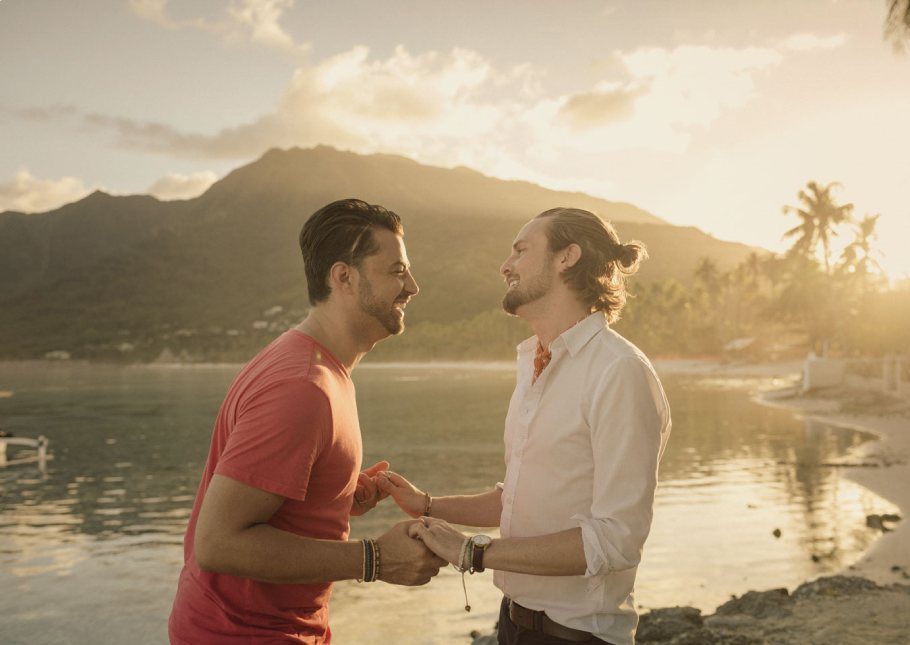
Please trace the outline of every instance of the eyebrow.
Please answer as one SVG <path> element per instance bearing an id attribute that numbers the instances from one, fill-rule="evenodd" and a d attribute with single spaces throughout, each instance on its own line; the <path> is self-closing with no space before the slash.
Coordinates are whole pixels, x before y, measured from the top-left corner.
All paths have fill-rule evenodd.
<path id="1" fill-rule="evenodd" d="M 518 239 L 512 244 L 512 248 L 517 251 L 518 246 L 524 244 L 526 244 L 526 240 L 522 239 Z"/>

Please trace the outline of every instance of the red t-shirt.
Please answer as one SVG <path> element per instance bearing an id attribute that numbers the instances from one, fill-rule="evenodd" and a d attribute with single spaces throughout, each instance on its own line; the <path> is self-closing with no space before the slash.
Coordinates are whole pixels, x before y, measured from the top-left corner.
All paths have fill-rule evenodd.
<path id="1" fill-rule="evenodd" d="M 214 473 L 287 498 L 268 524 L 299 535 L 324 539 L 345 540 L 349 533 L 349 515 L 362 458 L 362 446 L 353 385 L 345 368 L 324 348 L 300 331 L 288 330 L 257 355 L 235 378 L 217 416 L 208 458 L 184 541 L 184 563 L 169 623 L 171 643 L 207 644 L 292 643 L 329 643 L 332 637 L 328 625 L 328 605 L 332 584 L 275 584 L 199 570 L 192 547 L 200 506 Z"/>

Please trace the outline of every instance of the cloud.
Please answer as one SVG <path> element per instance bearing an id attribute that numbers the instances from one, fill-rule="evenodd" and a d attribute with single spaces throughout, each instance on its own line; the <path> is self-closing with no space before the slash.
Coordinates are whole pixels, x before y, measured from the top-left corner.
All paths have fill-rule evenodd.
<path id="1" fill-rule="evenodd" d="M 842 33 L 829 36 L 820 36 L 810 33 L 801 33 L 792 35 L 782 42 L 783 49 L 791 51 L 799 52 L 834 49 L 842 46 L 848 42 L 849 38 L 847 34 Z"/>
<path id="2" fill-rule="evenodd" d="M 566 120 L 574 129 L 581 130 L 608 123 L 620 121 L 631 117 L 634 111 L 635 99 L 647 92 L 644 88 L 632 88 L 618 87 L 614 84 L 603 84 L 589 92 L 580 93 L 568 97 L 559 110 L 559 117 Z"/>
<path id="3" fill-rule="evenodd" d="M 202 171 L 187 175 L 170 173 L 153 183 L 145 192 L 162 200 L 190 199 L 199 196 L 209 188 L 217 179 L 217 175 L 211 171 Z"/>
<path id="4" fill-rule="evenodd" d="M 169 0 L 130 0 L 130 6 L 134 13 L 141 18 L 167 28 L 176 28 L 178 24 L 169 18 L 167 11 L 167 5 Z"/>
<path id="5" fill-rule="evenodd" d="M 20 169 L 12 180 L 5 182 L 0 182 L 0 211 L 10 210 L 29 213 L 47 211 L 82 198 L 94 190 L 85 186 L 81 180 L 73 177 L 63 177 L 59 179 L 39 179 L 33 176 L 26 168 Z"/>
<path id="6" fill-rule="evenodd" d="M 119 146 L 192 159 L 231 159 L 255 157 L 271 146 L 308 146 L 325 143 L 362 152 L 395 151 L 438 162 L 440 154 L 472 147 L 484 147 L 503 130 L 511 114 L 520 108 L 520 97 L 534 90 L 534 71 L 525 65 L 499 74 L 485 58 L 469 50 L 456 49 L 446 55 L 434 51 L 414 56 L 400 46 L 385 60 L 370 59 L 368 48 L 359 46 L 311 66 L 298 68 L 275 109 L 251 122 L 209 134 L 185 133 L 163 123 L 143 121 L 94 113 L 83 116 L 84 124 L 113 133 Z M 459 157 L 455 163 L 470 163 L 470 158 Z"/>
<path id="7" fill-rule="evenodd" d="M 291 49 L 295 47 L 294 41 L 283 29 L 279 23 L 284 11 L 293 7 L 295 0 L 240 0 L 232 3 L 228 8 L 228 14 L 232 21 L 235 30 L 248 37 L 251 41 L 281 48 Z"/>
<path id="8" fill-rule="evenodd" d="M 780 52 L 769 48 L 750 47 L 739 49 L 702 46 L 681 46 L 671 50 L 660 48 L 645 48 L 620 56 L 625 67 L 636 81 L 649 83 L 649 92 L 639 103 L 638 117 L 680 126 L 705 126 L 716 120 L 724 109 L 742 106 L 753 97 L 755 86 L 754 75 L 761 71 L 780 64 L 784 58 Z"/>
<path id="9" fill-rule="evenodd" d="M 32 121 L 43 121 L 58 120 L 73 116 L 78 116 L 80 113 L 79 109 L 72 105 L 59 104 L 45 107 L 39 106 L 34 106 L 10 110 L 5 110 L 21 119 Z"/>
<path id="10" fill-rule="evenodd" d="M 297 68 L 274 109 L 253 120 L 210 133 L 186 132 L 164 123 L 94 113 L 81 115 L 83 124 L 114 136 L 114 145 L 189 160 L 253 159 L 269 148 L 326 144 L 361 153 L 394 152 L 422 162 L 447 166 L 466 165 L 494 175 L 534 180 L 567 176 L 570 169 L 553 166 L 557 158 L 586 159 L 585 174 L 602 178 L 604 154 L 643 151 L 680 154 L 687 150 L 695 136 L 709 129 L 724 113 L 744 106 L 755 97 L 758 79 L 785 59 L 781 50 L 767 47 L 730 48 L 686 45 L 673 48 L 645 48 L 613 53 L 617 72 L 577 92 L 558 95 L 544 93 L 541 70 L 529 64 L 500 70 L 479 53 L 465 49 L 414 54 L 401 45 L 385 58 L 374 58 L 366 46 L 358 46 L 316 63 Z M 582 186 L 586 176 L 573 176 L 571 180 Z"/>
<path id="11" fill-rule="evenodd" d="M 294 6 L 296 0 L 231 0 L 223 14 L 215 18 L 198 16 L 190 19 L 174 19 L 169 10 L 169 0 L 130 0 L 130 7 L 138 17 L 168 29 L 191 28 L 218 35 L 229 42 L 250 42 L 276 48 L 294 54 L 303 54 L 309 49 L 307 44 L 297 44 L 280 24 L 283 14 Z"/>

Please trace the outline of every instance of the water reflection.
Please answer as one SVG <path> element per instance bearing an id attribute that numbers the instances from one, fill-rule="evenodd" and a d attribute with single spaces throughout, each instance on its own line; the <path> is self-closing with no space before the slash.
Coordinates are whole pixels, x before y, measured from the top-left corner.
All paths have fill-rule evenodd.
<path id="1" fill-rule="evenodd" d="M 55 642 L 54 636 L 85 628 L 88 642 L 121 642 L 127 633 L 137 643 L 161 642 L 182 556 L 182 538 L 209 443 L 214 414 L 237 367 L 179 368 L 132 368 L 39 364 L 0 364 L 0 388 L 15 394 L 0 401 L 0 424 L 21 436 L 48 436 L 54 456 L 45 473 L 29 467 L 0 469 L 0 577 L 15 593 L 0 594 L 0 631 L 14 642 Z M 669 376 L 664 379 L 673 410 L 674 428 L 662 466 L 654 526 L 640 570 L 637 601 L 647 607 L 690 603 L 707 609 L 747 589 L 787 586 L 849 564 L 876 538 L 876 532 L 865 527 L 864 515 L 895 510 L 889 504 L 844 478 L 832 462 L 867 439 L 863 434 L 796 420 L 788 413 L 755 405 L 744 387 Z M 434 494 L 479 492 L 503 478 L 501 426 L 515 378 L 511 368 L 414 367 L 355 371 L 366 464 L 382 459 Z M 339 642 L 358 642 L 364 623 L 381 629 L 386 640 L 407 636 L 426 616 L 423 607 L 434 606 L 432 642 L 459 642 L 472 629 L 487 630 L 495 619 L 496 592 L 488 580 L 475 578 L 468 583 L 476 611 L 464 616 L 459 576 L 447 570 L 430 586 L 412 591 L 383 586 L 382 594 L 369 594 L 355 585 L 339 585 L 333 603 L 333 629 Z M 353 536 L 375 535 L 404 516 L 389 504 L 352 523 Z M 125 610 L 131 619 L 99 627 L 94 619 L 112 604 Z M 413 604 L 420 597 L 414 618 L 388 608 Z M 41 601 L 55 607 L 36 612 Z"/>

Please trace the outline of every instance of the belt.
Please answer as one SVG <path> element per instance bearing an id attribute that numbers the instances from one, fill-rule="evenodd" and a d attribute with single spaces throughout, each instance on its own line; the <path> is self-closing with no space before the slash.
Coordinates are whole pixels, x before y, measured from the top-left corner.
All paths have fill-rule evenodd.
<path id="1" fill-rule="evenodd" d="M 537 611 L 526 608 L 509 599 L 509 617 L 514 624 L 521 627 L 573 642 L 584 642 L 590 640 L 594 637 L 591 633 L 563 626 L 549 618 L 544 611 Z"/>

